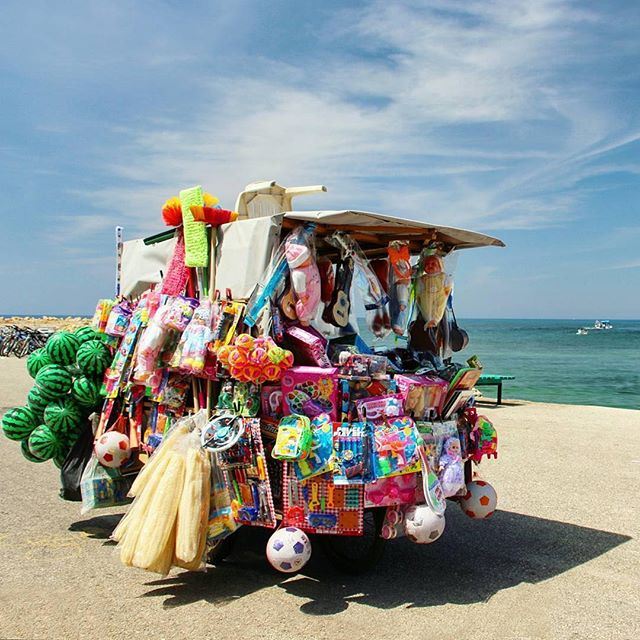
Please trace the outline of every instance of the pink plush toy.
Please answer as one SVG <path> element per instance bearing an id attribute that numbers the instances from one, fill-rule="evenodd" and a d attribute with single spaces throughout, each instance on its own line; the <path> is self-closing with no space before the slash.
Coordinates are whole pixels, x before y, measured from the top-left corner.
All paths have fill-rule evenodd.
<path id="1" fill-rule="evenodd" d="M 287 239 L 285 243 L 285 255 L 291 274 L 291 283 L 297 299 L 296 306 L 296 311 L 298 318 L 302 324 L 308 325 L 315 315 L 316 310 L 321 300 L 321 283 L 319 271 L 310 246 L 306 237 L 304 229 L 300 226 L 299 230 L 295 230 Z"/>

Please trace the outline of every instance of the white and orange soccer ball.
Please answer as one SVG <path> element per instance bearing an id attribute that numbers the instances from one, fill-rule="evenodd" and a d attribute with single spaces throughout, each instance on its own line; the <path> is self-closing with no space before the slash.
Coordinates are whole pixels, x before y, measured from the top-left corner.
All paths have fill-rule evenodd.
<path id="1" fill-rule="evenodd" d="M 130 456 L 131 452 L 129 438 L 125 435 L 116 431 L 111 431 L 102 435 L 94 444 L 94 450 L 99 463 L 105 467 L 116 468 L 120 467 Z"/>
<path id="2" fill-rule="evenodd" d="M 497 505 L 497 494 L 494 488 L 487 482 L 480 480 L 468 482 L 466 488 L 466 493 L 460 500 L 460 505 L 464 513 L 472 519 L 486 519 L 492 516 L 496 509 Z"/>

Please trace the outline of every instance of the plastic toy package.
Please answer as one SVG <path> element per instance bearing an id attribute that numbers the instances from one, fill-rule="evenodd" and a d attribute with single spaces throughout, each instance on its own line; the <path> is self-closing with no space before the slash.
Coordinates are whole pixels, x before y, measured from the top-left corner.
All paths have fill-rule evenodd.
<path id="1" fill-rule="evenodd" d="M 337 420 L 339 403 L 337 368 L 299 367 L 292 367 L 283 377 L 281 383 L 284 402 L 284 410 L 285 414 L 295 413 L 304 415 L 313 418 L 323 413 L 328 413 L 332 420 Z"/>
<path id="2" fill-rule="evenodd" d="M 318 476 L 302 482 L 298 481 L 295 473 L 287 462 L 284 468 L 283 525 L 294 526 L 310 533 L 350 535 L 363 535 L 363 520 L 364 500 L 363 485 L 352 486 L 348 485 L 339 486 L 334 484 L 332 479 L 325 476 Z"/>
<path id="3" fill-rule="evenodd" d="M 229 494 L 232 498 L 231 505 L 234 520 L 240 524 L 255 526 L 276 527 L 276 518 L 260 427 L 260 421 L 255 419 L 243 419 L 244 431 L 235 445 L 217 454 L 217 464 L 224 474 Z"/>
<path id="4" fill-rule="evenodd" d="M 391 331 L 391 321 L 389 316 L 388 305 L 389 298 L 382 286 L 377 275 L 372 269 L 367 258 L 357 242 L 347 233 L 337 231 L 326 241 L 341 249 L 343 259 L 353 259 L 355 282 L 363 298 L 365 306 L 367 325 L 374 335 L 378 338 L 384 338 Z"/>

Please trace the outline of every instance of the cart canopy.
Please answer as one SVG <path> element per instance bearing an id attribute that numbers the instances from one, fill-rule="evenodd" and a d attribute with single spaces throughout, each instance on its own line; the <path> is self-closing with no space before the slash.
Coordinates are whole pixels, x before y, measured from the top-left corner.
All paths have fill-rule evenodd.
<path id="1" fill-rule="evenodd" d="M 229 288 L 235 297 L 248 297 L 265 272 L 272 256 L 279 243 L 283 227 L 293 226 L 297 222 L 315 222 L 318 226 L 318 230 L 327 233 L 337 229 L 365 234 L 358 240 L 366 245 L 367 235 L 380 246 L 392 239 L 408 238 L 420 243 L 432 240 L 442 243 L 455 250 L 490 246 L 505 247 L 500 239 L 473 231 L 400 218 L 384 214 L 347 210 L 332 211 L 293 211 L 240 220 L 221 226 L 218 230 L 217 266 L 215 287 L 223 293 Z M 137 240 L 125 243 L 122 268 L 123 295 L 138 295 L 151 284 L 161 282 L 161 273 L 173 249 L 174 242 L 164 242 L 173 237 L 173 232 L 169 231 L 145 240 Z"/>

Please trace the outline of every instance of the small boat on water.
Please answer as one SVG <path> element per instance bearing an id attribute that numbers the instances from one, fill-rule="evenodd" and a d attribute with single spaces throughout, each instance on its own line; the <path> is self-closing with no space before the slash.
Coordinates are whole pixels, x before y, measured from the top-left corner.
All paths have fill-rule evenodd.
<path id="1" fill-rule="evenodd" d="M 576 335 L 588 335 L 588 329 L 586 328 L 578 328 Z"/>
<path id="2" fill-rule="evenodd" d="M 613 325 L 607 320 L 596 320 L 593 329 L 598 330 L 606 330 L 613 329 Z"/>

